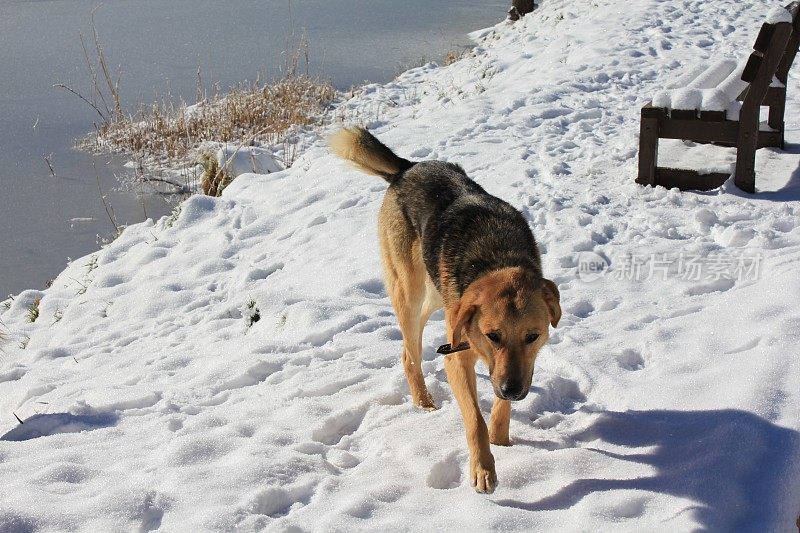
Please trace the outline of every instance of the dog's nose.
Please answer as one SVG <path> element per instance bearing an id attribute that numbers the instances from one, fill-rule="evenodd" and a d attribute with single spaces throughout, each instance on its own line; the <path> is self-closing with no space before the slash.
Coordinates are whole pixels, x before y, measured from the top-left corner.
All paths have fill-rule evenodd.
<path id="1" fill-rule="evenodd" d="M 501 383 L 500 390 L 503 399 L 513 401 L 519 399 L 522 395 L 522 383 L 518 381 L 509 379 Z"/>

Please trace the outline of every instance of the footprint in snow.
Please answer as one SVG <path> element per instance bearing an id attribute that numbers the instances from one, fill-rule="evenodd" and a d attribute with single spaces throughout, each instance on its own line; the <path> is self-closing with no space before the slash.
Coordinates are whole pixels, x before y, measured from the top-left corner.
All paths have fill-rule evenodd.
<path id="1" fill-rule="evenodd" d="M 615 357 L 621 368 L 632 371 L 641 370 L 645 364 L 645 359 L 639 351 L 632 349 L 626 349 L 615 355 Z"/>
<path id="2" fill-rule="evenodd" d="M 625 498 L 606 507 L 601 511 L 604 516 L 611 516 L 629 519 L 640 517 L 645 513 L 647 504 L 652 498 L 643 496 L 635 497 Z"/>
<path id="3" fill-rule="evenodd" d="M 213 389 L 215 394 L 225 391 L 239 389 L 259 384 L 266 380 L 269 376 L 283 369 L 283 364 L 269 361 L 259 361 L 251 366 L 242 374 L 218 385 Z"/>
<path id="4" fill-rule="evenodd" d="M 358 430 L 367 412 L 367 407 L 360 407 L 343 411 L 327 419 L 322 426 L 312 432 L 312 438 L 316 441 L 328 445 L 333 445 L 337 444 L 346 436 L 352 435 Z"/>
<path id="5" fill-rule="evenodd" d="M 154 531 L 160 529 L 165 512 L 171 507 L 171 499 L 154 491 L 147 493 L 141 508 L 141 512 L 139 533 L 145 533 L 149 531 Z"/>
<path id="6" fill-rule="evenodd" d="M 352 197 L 340 203 L 337 207 L 338 210 L 348 209 L 357 205 L 361 199 L 360 197 Z"/>
<path id="7" fill-rule="evenodd" d="M 646 314 L 633 322 L 625 326 L 624 329 L 627 331 L 637 331 L 643 329 L 648 325 L 656 321 L 660 318 L 656 315 L 652 314 Z"/>
<path id="8" fill-rule="evenodd" d="M 300 398 L 323 397 L 330 396 L 359 383 L 366 381 L 369 376 L 369 374 L 359 373 L 344 379 L 331 382 L 315 388 L 304 389 L 298 392 L 293 398 Z"/>
<path id="9" fill-rule="evenodd" d="M 696 313 L 704 309 L 703 305 L 695 305 L 684 309 L 675 311 L 664 318 L 677 318 L 685 316 Z"/>
<path id="10" fill-rule="evenodd" d="M 730 355 L 745 352 L 753 349 L 757 347 L 760 343 L 762 338 L 758 336 L 753 339 L 740 346 L 725 352 L 725 355 Z"/>
<path id="11" fill-rule="evenodd" d="M 721 279 L 712 281 L 708 283 L 695 285 L 687 289 L 685 293 L 690 296 L 704 295 L 716 292 L 723 292 L 729 290 L 735 285 L 734 279 L 722 278 Z"/>
<path id="12" fill-rule="evenodd" d="M 556 375 L 552 377 L 540 387 L 534 385 L 533 390 L 535 397 L 531 408 L 533 413 L 532 419 L 537 418 L 537 414 L 542 413 L 554 413 L 569 414 L 574 412 L 578 409 L 579 405 L 584 403 L 588 400 L 582 391 L 577 381 Z"/>
<path id="13" fill-rule="evenodd" d="M 292 487 L 283 487 L 273 486 L 267 487 L 257 492 L 245 506 L 246 513 L 263 515 L 275 518 L 288 515 L 294 509 L 306 505 L 310 500 L 314 492 L 314 486 L 309 484 Z"/>
<path id="14" fill-rule="evenodd" d="M 247 274 L 246 279 L 247 282 L 258 281 L 263 280 L 270 276 L 276 272 L 284 268 L 284 263 L 279 262 L 264 268 L 257 268 L 253 269 Z"/>
<path id="15" fill-rule="evenodd" d="M 327 461 L 337 468 L 344 470 L 354 468 L 360 464 L 360 460 L 355 456 L 344 450 L 332 449 L 328 451 L 326 457 Z"/>
<path id="16" fill-rule="evenodd" d="M 310 228 L 319 225 L 324 224 L 328 220 L 326 216 L 322 215 L 321 215 L 314 218 L 308 223 L 306 227 Z"/>
<path id="17" fill-rule="evenodd" d="M 356 284 L 355 288 L 363 292 L 372 297 L 377 297 L 382 298 L 386 296 L 386 292 L 383 280 L 379 278 L 372 278 L 372 279 Z"/>
<path id="18" fill-rule="evenodd" d="M 459 487 L 461 483 L 461 467 L 459 459 L 460 450 L 453 450 L 444 458 L 434 464 L 428 474 L 426 482 L 429 487 L 442 490 L 447 489 L 453 489 Z"/>
<path id="19" fill-rule="evenodd" d="M 595 310 L 595 308 L 593 304 L 587 300 L 580 300 L 568 306 L 567 311 L 578 318 L 584 319 L 590 316 Z"/>
<path id="20" fill-rule="evenodd" d="M 430 148 L 422 147 L 415 150 L 408 155 L 413 158 L 418 159 L 422 159 L 427 157 L 431 155 L 432 151 Z"/>
<path id="21" fill-rule="evenodd" d="M 15 366 L 5 372 L 0 373 L 0 383 L 11 381 L 15 381 L 21 379 L 27 372 L 27 368 L 22 366 Z"/>

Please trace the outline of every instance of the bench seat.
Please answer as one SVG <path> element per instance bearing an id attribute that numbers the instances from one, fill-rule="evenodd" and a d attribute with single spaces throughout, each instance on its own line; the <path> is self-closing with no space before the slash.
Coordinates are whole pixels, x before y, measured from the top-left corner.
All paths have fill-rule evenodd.
<path id="1" fill-rule="evenodd" d="M 686 189 L 707 190 L 720 186 L 729 176 L 703 174 L 690 170 L 657 167 L 658 139 L 681 139 L 737 148 L 736 185 L 746 192 L 755 193 L 755 150 L 768 146 L 784 148 L 784 115 L 788 72 L 800 46 L 800 2 L 793 2 L 784 8 L 775 8 L 769 12 L 753 47 L 754 51 L 743 61 L 727 59 L 693 69 L 670 86 L 655 94 L 653 100 L 641 109 L 641 122 L 638 183 Z M 769 118 L 765 124 L 760 121 L 760 108 L 769 107 Z"/>

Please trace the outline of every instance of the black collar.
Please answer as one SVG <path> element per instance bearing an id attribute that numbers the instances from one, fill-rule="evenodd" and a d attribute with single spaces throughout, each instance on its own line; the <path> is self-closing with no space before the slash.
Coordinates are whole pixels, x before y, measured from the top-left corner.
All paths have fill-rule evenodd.
<path id="1" fill-rule="evenodd" d="M 470 349 L 470 346 L 468 342 L 463 342 L 454 348 L 450 343 L 442 345 L 437 349 L 437 353 L 442 354 L 449 354 L 464 351 Z"/>

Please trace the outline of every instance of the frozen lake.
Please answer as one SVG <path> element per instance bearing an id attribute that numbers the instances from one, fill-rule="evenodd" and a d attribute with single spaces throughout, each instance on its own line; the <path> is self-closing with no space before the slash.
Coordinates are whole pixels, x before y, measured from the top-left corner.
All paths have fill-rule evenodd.
<path id="1" fill-rule="evenodd" d="M 77 258 L 97 248 L 98 237 L 108 237 L 113 230 L 98 192 L 98 178 L 120 223 L 133 223 L 170 212 L 172 206 L 159 196 L 122 190 L 115 176 L 123 172 L 120 159 L 92 156 L 72 149 L 73 140 L 91 131 L 95 112 L 78 98 L 52 85 L 63 82 L 89 95 L 89 80 L 78 34 L 91 35 L 90 20 L 92 9 L 109 64 L 121 66 L 123 101 L 133 105 L 170 91 L 172 95 L 194 102 L 196 70 L 200 64 L 206 82 L 217 82 L 224 88 L 259 75 L 272 76 L 280 64 L 293 21 L 297 31 L 305 27 L 310 41 L 312 70 L 330 77 L 340 89 L 366 81 L 386 81 L 410 65 L 440 58 L 447 52 L 469 44 L 466 33 L 501 21 L 510 2 L 478 0 L 405 0 L 401 2 L 380 0 L 259 0 L 223 2 L 204 0 L 121 0 L 103 3 L 85 0 L 0 0 L 0 246 L 0 297 L 28 288 L 41 288 L 63 268 L 68 258 Z M 57 177 L 52 176 L 43 156 L 51 159 Z"/>

